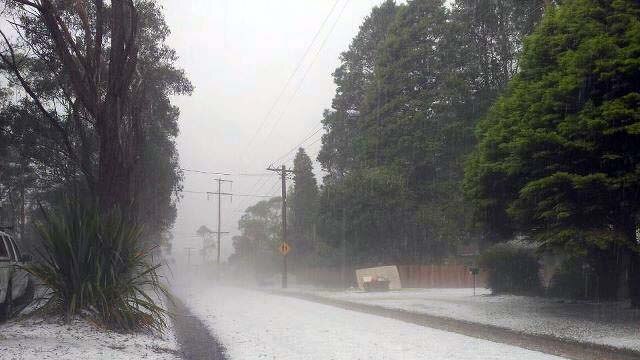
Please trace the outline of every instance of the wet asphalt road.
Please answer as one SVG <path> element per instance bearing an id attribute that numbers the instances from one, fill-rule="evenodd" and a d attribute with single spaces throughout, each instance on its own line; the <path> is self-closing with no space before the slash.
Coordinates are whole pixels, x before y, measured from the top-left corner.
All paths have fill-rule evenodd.
<path id="1" fill-rule="evenodd" d="M 169 304 L 171 313 L 176 314 L 173 318 L 173 322 L 176 335 L 182 357 L 186 360 L 227 360 L 224 348 L 203 323 L 198 318 L 193 315 L 180 299 L 174 296 L 174 304 Z"/>

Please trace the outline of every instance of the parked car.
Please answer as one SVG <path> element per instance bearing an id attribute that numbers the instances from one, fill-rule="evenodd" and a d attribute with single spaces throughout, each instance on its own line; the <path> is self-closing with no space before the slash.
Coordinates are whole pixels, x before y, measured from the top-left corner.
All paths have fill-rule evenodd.
<path id="1" fill-rule="evenodd" d="M 33 295 L 33 284 L 27 272 L 20 267 L 31 260 L 30 254 L 21 254 L 20 250 L 13 238 L 5 232 L 0 231 L 0 319 L 8 319 L 14 311 L 14 305 L 18 304 L 22 304 L 29 300 Z"/>

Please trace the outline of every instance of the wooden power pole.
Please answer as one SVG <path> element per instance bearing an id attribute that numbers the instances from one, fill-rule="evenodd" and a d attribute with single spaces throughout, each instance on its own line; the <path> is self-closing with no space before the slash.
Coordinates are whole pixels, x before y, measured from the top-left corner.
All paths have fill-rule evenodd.
<path id="1" fill-rule="evenodd" d="M 187 252 L 188 265 L 190 265 L 191 254 L 191 250 L 195 249 L 192 247 L 186 247 L 184 248 L 188 251 Z"/>
<path id="2" fill-rule="evenodd" d="M 232 193 L 221 192 L 221 183 L 226 182 L 232 183 L 232 181 L 219 178 L 214 181 L 218 182 L 218 192 L 207 192 L 208 195 L 218 195 L 218 210 L 217 233 L 217 265 L 220 266 L 221 254 L 221 235 L 226 232 L 221 232 L 221 199 L 222 195 L 232 196 Z"/>
<path id="3" fill-rule="evenodd" d="M 289 251 L 290 247 L 287 243 L 287 228 L 286 215 L 287 211 L 286 198 L 286 179 L 288 173 L 292 173 L 295 171 L 286 169 L 286 165 L 282 165 L 281 168 L 274 168 L 270 167 L 266 170 L 277 172 L 281 176 L 282 188 L 282 242 L 279 248 L 280 251 L 283 255 L 282 287 L 283 288 L 287 288 L 287 255 Z"/>

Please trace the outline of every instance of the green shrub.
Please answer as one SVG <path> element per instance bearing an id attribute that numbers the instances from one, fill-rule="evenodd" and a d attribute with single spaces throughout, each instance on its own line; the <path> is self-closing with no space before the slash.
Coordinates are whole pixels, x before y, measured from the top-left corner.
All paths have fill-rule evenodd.
<path id="1" fill-rule="evenodd" d="M 109 328 L 120 330 L 160 330 L 165 327 L 165 311 L 153 299 L 166 294 L 157 274 L 158 265 L 151 265 L 148 260 L 151 249 L 142 249 L 140 243 L 140 230 L 137 226 L 129 224 L 116 210 L 103 216 L 95 206 L 89 206 L 78 203 L 69 203 L 57 212 L 45 213 L 45 221 L 36 227 L 43 241 L 41 255 L 42 261 L 29 265 L 25 269 L 43 283 L 49 290 L 42 309 L 46 311 L 62 313 L 68 320 L 78 314 L 89 314 L 95 321 Z"/>
<path id="2" fill-rule="evenodd" d="M 584 299 L 592 296 L 594 284 L 594 276 L 589 276 L 585 277 L 585 269 L 583 269 L 584 259 L 572 257 L 564 260 L 552 277 L 547 293 L 550 296 L 571 299 Z M 585 285 L 587 289 L 588 293 L 585 293 Z M 585 280 L 587 281 L 586 285 Z"/>
<path id="3" fill-rule="evenodd" d="M 479 260 L 480 267 L 484 269 L 488 275 L 487 280 L 488 286 L 494 294 L 535 294 L 539 292 L 541 288 L 541 284 L 539 272 L 540 265 L 533 249 L 528 248 L 519 244 L 509 243 L 502 243 L 495 245 L 484 251 Z"/>

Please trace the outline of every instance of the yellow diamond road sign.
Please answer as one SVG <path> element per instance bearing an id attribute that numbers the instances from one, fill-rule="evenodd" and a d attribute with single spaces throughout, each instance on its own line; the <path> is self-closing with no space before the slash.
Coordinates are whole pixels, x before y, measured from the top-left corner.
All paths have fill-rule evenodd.
<path id="1" fill-rule="evenodd" d="M 283 255 L 287 255 L 291 248 L 286 242 L 284 242 L 279 245 L 278 249 Z"/>

